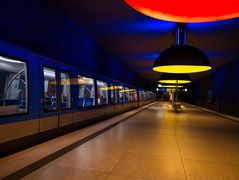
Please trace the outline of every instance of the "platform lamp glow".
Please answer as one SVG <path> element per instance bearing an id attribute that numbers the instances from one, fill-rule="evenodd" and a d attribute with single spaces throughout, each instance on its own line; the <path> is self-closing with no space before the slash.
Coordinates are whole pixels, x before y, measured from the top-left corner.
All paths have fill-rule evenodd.
<path id="1" fill-rule="evenodd" d="M 161 74 L 159 81 L 161 83 L 176 84 L 183 84 L 190 83 L 191 81 L 190 76 L 187 74 L 176 74 L 168 73 L 165 73 Z"/>
<path id="2" fill-rule="evenodd" d="M 164 84 L 163 83 L 162 88 L 175 88 L 177 90 L 179 88 L 183 88 L 183 86 L 181 85 L 176 85 L 168 84 Z"/>
<path id="3" fill-rule="evenodd" d="M 174 45 L 163 51 L 158 57 L 154 63 L 153 68 L 154 71 L 166 73 L 193 73 L 207 71 L 211 69 L 211 64 L 208 58 L 202 51 L 195 47 L 188 45 L 186 45 L 186 25 L 181 23 L 177 23 L 176 36 L 176 45 Z"/>

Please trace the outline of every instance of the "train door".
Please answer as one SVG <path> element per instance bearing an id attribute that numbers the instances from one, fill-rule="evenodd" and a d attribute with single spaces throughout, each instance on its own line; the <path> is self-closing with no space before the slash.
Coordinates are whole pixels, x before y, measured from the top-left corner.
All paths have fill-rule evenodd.
<path id="1" fill-rule="evenodd" d="M 72 80 L 72 75 L 68 69 L 64 69 L 63 71 L 62 67 L 59 72 L 59 114 L 59 124 L 60 132 L 67 132 L 71 131 L 72 127 L 73 119 L 73 113 L 72 109 L 73 105 L 73 100 L 71 90 L 73 79 Z"/>
<path id="2" fill-rule="evenodd" d="M 57 65 L 58 64 L 40 60 L 39 64 L 40 82 L 40 96 L 41 100 L 40 111 L 39 132 L 39 140 L 46 140 L 49 138 L 55 137 L 58 135 L 59 129 L 59 78 L 57 66 Z"/>

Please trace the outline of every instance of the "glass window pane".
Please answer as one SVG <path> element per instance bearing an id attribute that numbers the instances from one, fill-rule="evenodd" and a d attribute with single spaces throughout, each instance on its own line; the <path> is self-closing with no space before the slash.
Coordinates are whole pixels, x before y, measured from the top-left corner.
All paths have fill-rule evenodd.
<path id="1" fill-rule="evenodd" d="M 66 72 L 62 72 L 60 73 L 61 83 L 61 108 L 63 109 L 67 109 L 71 108 L 71 89 L 70 74 Z"/>
<path id="2" fill-rule="evenodd" d="M 113 104 L 114 104 L 115 100 L 115 92 L 113 84 L 110 84 L 109 88 L 110 92 L 110 103 Z"/>
<path id="3" fill-rule="evenodd" d="M 130 89 L 130 102 L 137 102 L 137 93 L 136 89 Z"/>
<path id="4" fill-rule="evenodd" d="M 44 111 L 53 111 L 57 109 L 57 98 L 56 94 L 57 90 L 56 71 L 53 69 L 47 68 L 45 67 L 43 68 L 44 82 Z"/>
<path id="5" fill-rule="evenodd" d="M 141 101 L 145 101 L 146 99 L 146 91 L 145 93 L 142 89 L 140 92 L 140 97 Z"/>
<path id="6" fill-rule="evenodd" d="M 28 101 L 27 96 L 28 98 L 27 76 L 27 67 L 25 62 L 0 56 L 0 115 L 9 115 L 14 114 L 27 113 L 28 111 Z"/>
<path id="7" fill-rule="evenodd" d="M 79 107 L 85 107 L 94 106 L 95 104 L 95 90 L 94 81 L 93 79 L 81 76 L 78 75 L 78 80 L 79 90 L 78 94 L 79 98 Z"/>
<path id="8" fill-rule="evenodd" d="M 129 88 L 127 87 L 124 88 L 125 98 L 125 102 L 130 102 Z"/>
<path id="9" fill-rule="evenodd" d="M 143 101 L 143 91 L 141 89 L 139 92 L 139 100 L 142 101 Z"/>
<path id="10" fill-rule="evenodd" d="M 118 101 L 119 98 L 117 86 L 114 86 L 115 94 L 115 103 L 118 103 L 119 99 Z"/>
<path id="11" fill-rule="evenodd" d="M 124 90 L 123 86 L 120 86 L 118 85 L 114 87 L 115 89 L 115 96 L 116 94 L 115 99 L 115 103 L 121 103 L 125 102 Z"/>
<path id="12" fill-rule="evenodd" d="M 108 104 L 108 90 L 107 83 L 102 81 L 98 81 L 97 79 L 97 101 L 98 105 L 101 105 Z"/>

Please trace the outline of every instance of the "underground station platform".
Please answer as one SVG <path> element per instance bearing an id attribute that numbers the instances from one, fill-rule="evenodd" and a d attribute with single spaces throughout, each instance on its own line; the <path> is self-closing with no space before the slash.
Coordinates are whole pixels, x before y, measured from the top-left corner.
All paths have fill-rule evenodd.
<path id="1" fill-rule="evenodd" d="M 0 164 L 1 170 L 0 177 L 8 179 L 100 179 L 239 179 L 239 157 L 238 153 L 239 149 L 239 124 L 236 119 L 230 119 L 214 112 L 210 112 L 200 108 L 186 104 L 183 104 L 181 109 L 175 113 L 170 106 L 168 102 L 154 102 L 139 109 L 133 110 L 93 125 L 27 149 L 1 159 Z"/>
<path id="2" fill-rule="evenodd" d="M 59 180 L 71 179 L 82 180 L 172 180 L 239 180 L 239 27 L 239 0 L 172 0 L 53 0 L 1 0 L 0 7 L 0 179 Z"/>

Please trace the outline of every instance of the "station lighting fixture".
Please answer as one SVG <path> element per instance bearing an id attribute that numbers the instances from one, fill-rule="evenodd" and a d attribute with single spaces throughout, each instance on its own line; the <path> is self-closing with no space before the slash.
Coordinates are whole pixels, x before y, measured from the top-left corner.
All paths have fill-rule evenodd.
<path id="1" fill-rule="evenodd" d="M 125 0 L 126 3 L 136 10 L 146 15 L 157 19 L 170 21 L 177 22 L 185 22 L 183 23 L 192 22 L 206 22 L 222 20 L 238 17 L 239 15 L 239 1 L 237 0 L 194 0 L 196 1 L 188 0 L 175 0 L 171 1 L 163 0 Z"/>
<path id="2" fill-rule="evenodd" d="M 188 91 L 186 87 L 185 89 L 182 90 L 185 92 L 187 92 Z"/>
<path id="3" fill-rule="evenodd" d="M 178 25 L 177 23 L 176 36 L 176 45 L 174 45 L 163 51 L 158 57 L 154 63 L 153 68 L 154 71 L 166 73 L 193 73 L 206 71 L 212 69 L 211 64 L 208 58 L 202 51 L 195 47 L 188 45 L 186 45 L 186 26 L 185 24 L 179 23 Z"/>
<path id="4" fill-rule="evenodd" d="M 154 71 L 170 73 L 193 73 L 206 71 L 211 69 L 212 68 L 209 60 L 205 54 L 200 50 L 199 49 L 192 46 L 186 45 L 176 45 L 169 48 L 162 52 L 156 60 L 154 64 L 153 69 Z"/>
<path id="5" fill-rule="evenodd" d="M 190 83 L 191 81 L 190 76 L 187 74 L 176 74 L 168 73 L 165 73 L 161 74 L 159 81 L 161 83 L 176 84 L 181 84 Z"/>
<path id="6" fill-rule="evenodd" d="M 162 85 L 162 88 L 182 88 L 183 86 L 182 85 L 178 85 L 178 86 L 170 84 L 171 85 Z"/>

